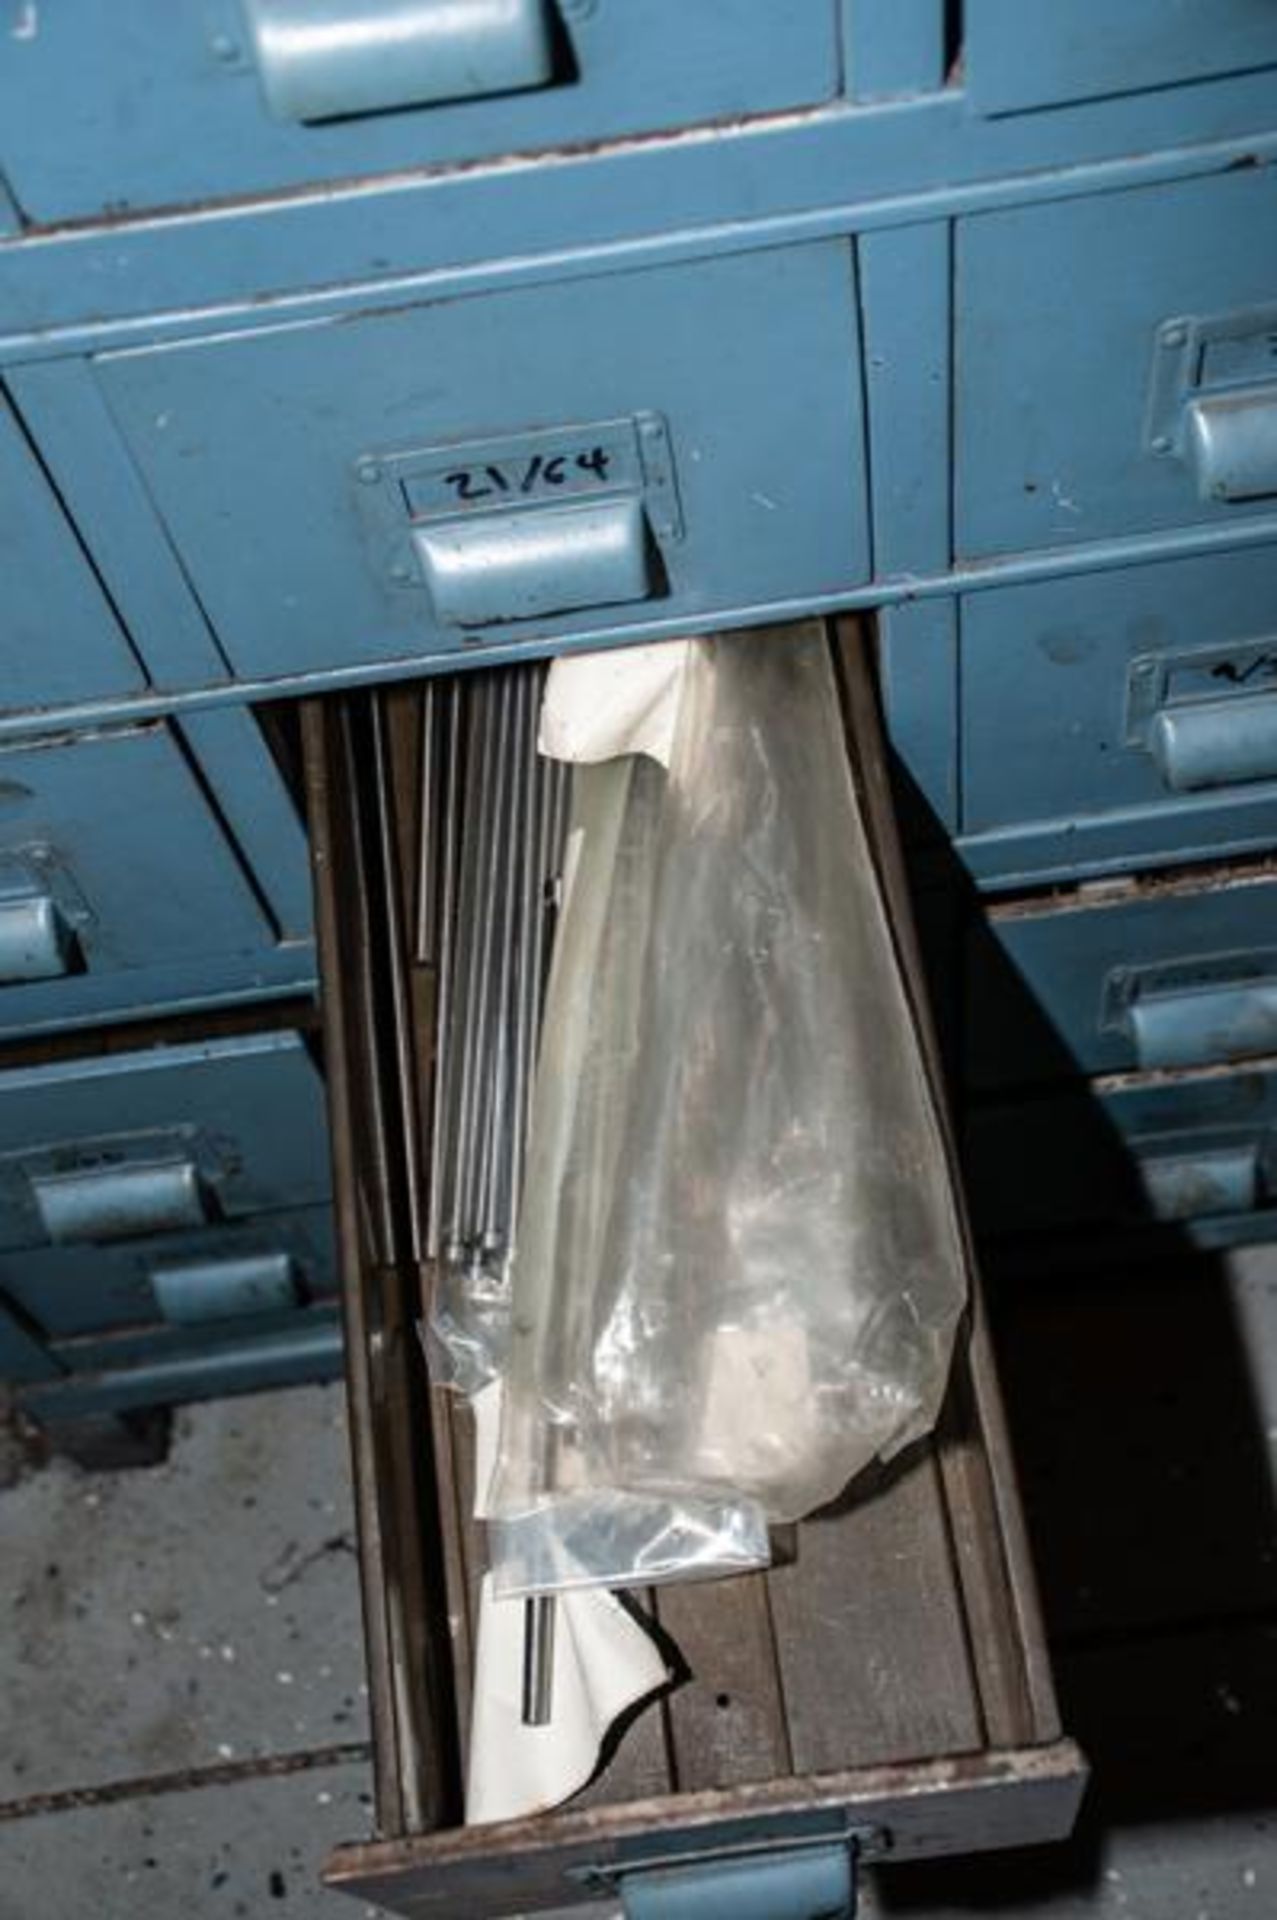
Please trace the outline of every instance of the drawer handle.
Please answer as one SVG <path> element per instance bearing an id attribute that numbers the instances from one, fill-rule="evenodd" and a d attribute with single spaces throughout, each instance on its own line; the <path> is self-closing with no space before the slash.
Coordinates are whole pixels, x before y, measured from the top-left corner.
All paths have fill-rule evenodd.
<path id="1" fill-rule="evenodd" d="M 715 1916 L 731 1915 L 734 1920 L 853 1920 L 857 1905 L 854 1849 L 846 1843 L 790 1848 L 700 1860 L 684 1866 L 673 1865 L 624 1871 L 619 1878 L 625 1920 L 715 1920 Z"/>
<path id="2" fill-rule="evenodd" d="M 150 1280 L 162 1318 L 175 1325 L 197 1325 L 212 1321 L 286 1310 L 301 1304 L 296 1269 L 290 1256 L 281 1251 L 191 1260 L 160 1265 L 151 1269 Z"/>
<path id="3" fill-rule="evenodd" d="M 1199 498 L 1209 502 L 1246 501 L 1277 493 L 1277 392 L 1269 386 L 1253 390 L 1220 394 L 1193 400 L 1187 410 L 1187 443 L 1196 474 Z"/>
<path id="4" fill-rule="evenodd" d="M 1242 1213 L 1254 1210 L 1260 1199 L 1259 1152 L 1254 1142 L 1238 1146 L 1182 1155 L 1149 1155 L 1138 1160 L 1140 1176 L 1153 1218 L 1168 1223 L 1215 1215 Z"/>
<path id="5" fill-rule="evenodd" d="M 1261 1056 L 1277 1050 L 1277 980 L 1265 979 L 1173 993 L 1155 993 L 1137 997 L 1127 1009 L 1126 1022 L 1133 1041 L 1137 1065 L 1149 1069 L 1197 1066 Z"/>
<path id="6" fill-rule="evenodd" d="M 40 1218 L 49 1239 L 56 1244 L 95 1242 L 132 1238 L 206 1224 L 210 1217 L 209 1202 L 196 1165 L 188 1158 L 30 1175 L 31 1185 Z"/>
<path id="7" fill-rule="evenodd" d="M 554 36 L 548 0 L 242 0 L 267 110 L 277 119 L 289 122 L 313 122 L 538 88 L 554 78 Z"/>
<path id="8" fill-rule="evenodd" d="M 414 529 L 412 539 L 439 621 L 464 627 L 647 599 L 656 591 L 649 533 L 641 500 L 635 495 L 510 513 L 490 512 L 468 519 L 440 520 Z"/>
<path id="9" fill-rule="evenodd" d="M 1277 778 L 1277 694 L 1241 696 L 1159 709 L 1149 725 L 1148 747 L 1166 785 L 1175 792 Z"/>
<path id="10" fill-rule="evenodd" d="M 45 890 L 33 889 L 27 894 L 0 899 L 0 986 L 60 978 L 76 970 L 78 943 L 57 902 Z"/>

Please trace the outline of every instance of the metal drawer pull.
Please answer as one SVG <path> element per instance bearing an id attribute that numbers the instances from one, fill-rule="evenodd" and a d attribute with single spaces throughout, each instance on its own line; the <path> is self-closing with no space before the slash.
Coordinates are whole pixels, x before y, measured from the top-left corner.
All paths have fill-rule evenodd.
<path id="1" fill-rule="evenodd" d="M 296 1270 L 290 1255 L 274 1252 L 191 1260 L 160 1265 L 151 1270 L 150 1280 L 162 1318 L 176 1325 L 196 1325 L 211 1321 L 290 1309 L 301 1304 Z"/>
<path id="2" fill-rule="evenodd" d="M 34 890 L 25 896 L 0 898 L 0 986 L 58 978 L 73 971 L 76 955 L 76 939 L 58 904 L 46 891 Z"/>
<path id="3" fill-rule="evenodd" d="M 718 1916 L 731 1915 L 733 1920 L 849 1920 L 856 1912 L 855 1859 L 852 1846 L 838 1843 L 700 1860 L 684 1866 L 673 1865 L 624 1872 L 619 1879 L 625 1920 L 718 1920 Z"/>
<path id="4" fill-rule="evenodd" d="M 1277 777 L 1277 693 L 1229 698 L 1164 708 L 1153 717 L 1148 734 L 1149 748 L 1166 785 L 1177 792 Z"/>
<path id="5" fill-rule="evenodd" d="M 436 522 L 415 528 L 412 538 L 439 621 L 452 625 L 471 626 L 646 599 L 654 592 L 647 525 L 641 500 L 634 495 Z"/>
<path id="6" fill-rule="evenodd" d="M 31 1185 L 40 1219 L 50 1240 L 59 1244 L 116 1240 L 201 1225 L 209 1220 L 209 1210 L 197 1167 L 188 1158 L 164 1161 L 77 1169 L 66 1172 L 32 1174 Z"/>
<path id="7" fill-rule="evenodd" d="M 242 0 L 266 106 L 275 118 L 290 122 L 311 122 L 538 88 L 553 79 L 553 36 L 547 0 L 286 0 Z"/>
<path id="8" fill-rule="evenodd" d="M 1171 1222 L 1207 1216 L 1249 1212 L 1257 1206 L 1260 1196 L 1259 1156 L 1255 1142 L 1239 1146 L 1205 1151 L 1196 1154 L 1147 1156 L 1139 1162 L 1140 1175 L 1153 1217 L 1158 1221 Z"/>
<path id="9" fill-rule="evenodd" d="M 1152 994 L 1138 998 L 1130 1005 L 1127 1016 L 1138 1066 L 1149 1069 L 1196 1066 L 1260 1056 L 1277 1050 L 1277 980 L 1266 979 L 1173 993 Z"/>
<path id="10" fill-rule="evenodd" d="M 1188 407 L 1186 425 L 1187 443 L 1196 473 L 1199 498 L 1212 502 L 1247 501 L 1277 492 L 1277 391 L 1270 385 L 1262 388 L 1195 399 Z"/>

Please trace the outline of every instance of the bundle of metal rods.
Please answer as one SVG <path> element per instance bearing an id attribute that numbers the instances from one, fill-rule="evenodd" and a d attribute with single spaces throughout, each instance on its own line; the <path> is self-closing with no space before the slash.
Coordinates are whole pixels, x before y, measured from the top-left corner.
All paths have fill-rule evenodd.
<path id="1" fill-rule="evenodd" d="M 428 1254 L 452 1264 L 499 1273 L 512 1248 L 524 1156 L 534 1063 L 567 821 L 570 769 L 537 754 L 536 741 L 544 670 L 531 664 L 457 676 L 426 687 L 422 708 L 422 828 L 417 905 L 417 957 L 435 968 L 438 984 Z"/>
<path id="2" fill-rule="evenodd" d="M 422 800 L 416 946 L 418 963 L 434 967 L 438 984 L 428 1256 L 498 1292 L 507 1283 L 521 1187 L 536 1051 L 568 819 L 570 769 L 537 755 L 537 734 L 544 670 L 528 665 L 452 677 L 424 689 L 421 753 Z M 528 1725 L 545 1725 L 551 1716 L 555 1604 L 546 1596 L 526 1602 L 522 1717 Z"/>

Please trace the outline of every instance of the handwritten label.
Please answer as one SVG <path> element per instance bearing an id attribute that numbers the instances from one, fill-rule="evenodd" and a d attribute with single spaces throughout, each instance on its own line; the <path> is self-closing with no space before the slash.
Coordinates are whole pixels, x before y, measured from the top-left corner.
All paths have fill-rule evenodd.
<path id="1" fill-rule="evenodd" d="M 606 486 L 614 464 L 612 453 L 601 444 L 546 453 L 536 452 L 524 459 L 456 468 L 443 474 L 441 481 L 459 503 L 467 504 L 509 495 L 526 497 L 579 489 L 579 475 Z"/>
<path id="2" fill-rule="evenodd" d="M 1245 686 L 1277 678 L 1277 652 L 1268 651 L 1240 661 L 1223 659 L 1210 669 L 1211 677 L 1238 686 Z"/>

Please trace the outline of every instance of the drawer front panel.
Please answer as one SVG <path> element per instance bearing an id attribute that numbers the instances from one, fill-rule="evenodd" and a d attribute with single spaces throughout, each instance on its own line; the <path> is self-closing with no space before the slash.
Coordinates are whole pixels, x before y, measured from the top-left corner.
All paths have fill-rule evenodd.
<path id="1" fill-rule="evenodd" d="M 0 396 L 0 497 L 5 505 L 0 521 L 0 571 L 4 584 L 0 607 L 0 706 L 12 709 L 139 691 L 145 683 L 139 664 L 7 403 Z"/>
<path id="2" fill-rule="evenodd" d="M 94 1017 L 148 1003 L 148 972 L 181 963 L 202 966 L 219 954 L 250 969 L 254 958 L 275 945 L 275 932 L 172 730 L 159 724 L 0 750 L 0 1031 L 20 1032 L 29 1021 L 46 1025 L 61 1012 L 73 1020 L 80 1002 L 91 1003 Z M 117 989 L 103 996 L 102 984 L 109 979 Z"/>
<path id="3" fill-rule="evenodd" d="M 342 1372 L 342 1330 L 337 1314 L 329 1304 L 298 1310 L 269 1327 L 254 1328 L 241 1320 L 197 1341 L 177 1328 L 142 1338 L 129 1334 L 99 1342 L 97 1368 L 63 1372 L 60 1378 L 28 1384 L 21 1394 L 22 1409 L 56 1434 L 78 1423 L 108 1415 L 333 1379 Z"/>
<path id="4" fill-rule="evenodd" d="M 1277 731 L 1266 761 L 1254 738 L 1277 688 L 1277 549 L 1258 549 L 970 596 L 961 612 L 962 833 L 981 833 L 1027 821 L 1160 807 L 1168 813 L 1167 839 L 1174 844 L 1176 810 L 1187 794 L 1201 795 L 1198 805 L 1220 809 L 1234 793 L 1254 802 L 1261 787 L 1277 799 Z M 1215 745 L 1213 765 L 1186 763 L 1184 727 L 1198 733 L 1209 720 Z"/>
<path id="5" fill-rule="evenodd" d="M 328 1196 L 328 1167 L 323 1095 L 316 1070 L 298 1034 L 281 1032 L 0 1072 L 0 1250 L 91 1245 L 190 1231 L 269 1210 L 321 1202 Z"/>
<path id="6" fill-rule="evenodd" d="M 1082 1071 L 1094 1073 L 1204 1065 L 1277 1052 L 1277 875 L 1261 871 L 1229 881 L 1176 883 L 1130 881 L 1117 894 L 1084 892 L 1062 906 L 994 907 L 971 927 L 968 942 L 965 1047 L 968 1082 L 978 1087 L 1042 1081 Z"/>
<path id="7" fill-rule="evenodd" d="M 998 114 L 1221 76 L 1277 64 L 1277 21 L 1268 0 L 1110 0 L 1084 13 L 1057 0 L 965 0 L 963 11 L 965 88 L 980 112 Z"/>
<path id="8" fill-rule="evenodd" d="M 1195 523 L 1229 524 L 1273 509 L 1277 501 L 1277 256 L 1270 240 L 1277 218 L 1277 177 L 1262 168 L 1041 206 L 989 213 L 960 223 L 957 244 L 957 547 L 966 558 L 1019 548 L 1047 548 Z"/>
<path id="9" fill-rule="evenodd" d="M 317 1206 L 133 1242 L 8 1250 L 0 1255 L 0 1297 L 48 1341 L 69 1343 L 56 1349 L 63 1366 L 97 1366 L 102 1360 L 90 1337 L 134 1328 L 141 1339 L 176 1328 L 210 1336 L 233 1322 L 271 1319 L 334 1294 L 336 1283 L 330 1209 Z"/>
<path id="10" fill-rule="evenodd" d="M 1256 1066 L 1104 1082 L 1025 1102 L 971 1110 L 964 1127 L 968 1189 L 977 1230 L 993 1234 L 1017 1234 L 1064 1228 L 1154 1228 L 1189 1232 L 1198 1242 L 1267 1237 L 1277 1230 L 1277 1071 L 1271 1058 Z"/>
<path id="11" fill-rule="evenodd" d="M 39 221 L 251 193 L 645 132 L 817 103 L 838 93 L 838 0 L 793 0 L 774 17 L 750 0 L 485 0 L 241 0 L 177 0 L 158 8 L 143 0 L 122 0 L 105 10 L 93 0 L 68 0 L 40 15 L 38 33 L 8 32 L 0 83 L 3 170 L 28 218 Z"/>
<path id="12" fill-rule="evenodd" d="M 454 651 L 471 641 L 528 641 L 653 619 L 681 619 L 844 588 L 868 575 L 861 407 L 852 369 L 858 349 L 851 248 L 836 242 L 538 288 L 99 360 L 101 384 L 236 671 L 257 675 Z"/>

